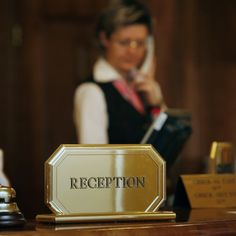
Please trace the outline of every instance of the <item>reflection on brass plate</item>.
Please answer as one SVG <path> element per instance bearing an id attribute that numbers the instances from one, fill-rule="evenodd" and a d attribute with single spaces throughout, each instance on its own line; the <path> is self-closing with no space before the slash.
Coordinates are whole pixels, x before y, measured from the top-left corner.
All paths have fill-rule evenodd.
<path id="1" fill-rule="evenodd" d="M 125 217 L 125 219 L 136 218 L 139 213 L 148 213 L 142 218 L 154 217 L 161 218 L 167 216 L 173 218 L 174 213 L 163 214 L 155 212 L 165 200 L 166 194 L 166 188 L 165 163 L 156 150 L 150 145 L 145 144 L 121 145 L 83 145 L 76 144 L 72 145 L 60 145 L 58 148 L 45 163 L 45 202 L 54 214 L 37 216 L 37 221 L 49 221 L 58 222 L 61 218 L 63 222 L 70 220 L 86 219 L 86 213 L 90 219 L 95 218 L 97 220 L 110 218 Z"/>
<path id="2" fill-rule="evenodd" d="M 38 215 L 35 219 L 39 222 L 64 223 L 76 223 L 81 222 L 79 223 L 88 222 L 99 222 L 120 221 L 145 221 L 150 220 L 148 221 L 155 220 L 172 220 L 176 218 L 176 214 L 174 212 L 168 211 L 162 211 L 160 212 L 146 212 L 116 213 L 111 214 L 99 213 L 90 214 L 68 215 L 58 215 L 52 214 Z"/>

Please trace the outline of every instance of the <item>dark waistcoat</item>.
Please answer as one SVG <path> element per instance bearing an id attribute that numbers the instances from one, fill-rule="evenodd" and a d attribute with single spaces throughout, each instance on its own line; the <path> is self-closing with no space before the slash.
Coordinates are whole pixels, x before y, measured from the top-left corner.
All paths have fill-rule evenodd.
<path id="1" fill-rule="evenodd" d="M 141 114 L 127 101 L 121 95 L 112 84 L 111 81 L 107 83 L 95 83 L 103 90 L 105 97 L 107 106 L 109 127 L 108 129 L 109 139 L 109 143 L 116 144 L 131 144 L 140 143 L 147 129 L 151 122 L 151 118 L 149 114 Z"/>

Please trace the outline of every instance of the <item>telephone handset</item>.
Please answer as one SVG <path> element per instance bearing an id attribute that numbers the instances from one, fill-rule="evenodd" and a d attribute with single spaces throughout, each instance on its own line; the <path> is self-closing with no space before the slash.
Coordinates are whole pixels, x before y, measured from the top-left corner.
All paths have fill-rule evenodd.
<path id="1" fill-rule="evenodd" d="M 143 80 L 143 74 L 149 74 L 151 69 L 152 69 L 154 57 L 154 40 L 153 36 L 149 36 L 147 40 L 147 52 L 144 60 L 140 68 L 134 68 L 130 71 L 128 79 L 130 81 L 136 80 L 139 81 Z"/>
<path id="2" fill-rule="evenodd" d="M 150 72 L 151 68 L 153 64 L 154 56 L 154 50 L 155 52 L 154 45 L 154 40 L 153 36 L 149 36 L 147 40 L 147 53 L 144 61 L 140 69 L 138 70 L 141 72 L 145 74 Z"/>

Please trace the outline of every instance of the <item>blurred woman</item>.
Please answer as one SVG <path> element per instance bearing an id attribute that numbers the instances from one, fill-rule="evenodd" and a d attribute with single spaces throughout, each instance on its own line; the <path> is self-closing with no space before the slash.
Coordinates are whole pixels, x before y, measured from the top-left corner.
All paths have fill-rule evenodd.
<path id="1" fill-rule="evenodd" d="M 74 101 L 74 119 L 79 143 L 89 143 L 98 144 L 115 143 L 119 144 L 126 143 L 139 143 L 151 122 L 154 115 L 158 113 L 161 109 L 165 109 L 165 105 L 159 84 L 155 80 L 154 43 L 153 36 L 152 19 L 148 10 L 142 3 L 134 0 L 126 1 L 115 1 L 102 12 L 97 25 L 97 37 L 101 50 L 101 55 L 96 62 L 94 66 L 93 72 L 86 82 L 79 85 L 75 92 Z"/>

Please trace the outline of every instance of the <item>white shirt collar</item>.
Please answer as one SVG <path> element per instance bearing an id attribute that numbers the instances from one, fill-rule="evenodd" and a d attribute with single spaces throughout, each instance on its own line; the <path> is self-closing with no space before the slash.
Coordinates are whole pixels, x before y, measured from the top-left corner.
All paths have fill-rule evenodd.
<path id="1" fill-rule="evenodd" d="M 108 63 L 105 59 L 101 57 L 96 62 L 94 66 L 93 71 L 94 80 L 97 82 L 105 83 L 106 82 L 110 82 L 121 78 L 121 75 Z"/>

